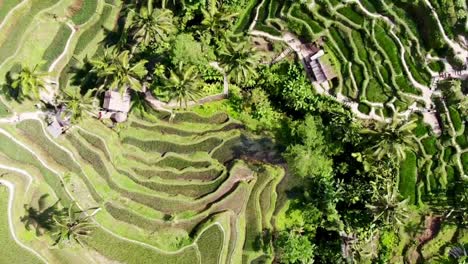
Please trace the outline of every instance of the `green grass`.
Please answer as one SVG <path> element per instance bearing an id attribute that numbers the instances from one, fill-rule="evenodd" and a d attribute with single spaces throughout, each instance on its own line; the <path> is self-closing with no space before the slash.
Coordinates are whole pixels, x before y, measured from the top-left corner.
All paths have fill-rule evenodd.
<path id="1" fill-rule="evenodd" d="M 80 129 L 78 129 L 78 134 L 82 137 L 90 144 L 95 148 L 100 150 L 108 161 L 111 161 L 111 157 L 109 152 L 104 141 L 100 138 L 94 135 L 84 131 Z"/>
<path id="2" fill-rule="evenodd" d="M 20 18 L 12 23 L 7 23 L 6 27 L 3 27 L 2 30 L 4 35 L 9 36 L 4 40 L 0 39 L 0 62 L 6 61 L 4 60 L 13 54 L 14 54 L 16 49 L 21 45 L 21 40 L 26 31 L 33 21 L 35 16 L 42 10 L 47 8 L 55 4 L 57 2 L 54 0 L 36 0 L 32 1 L 25 13 L 20 13 Z"/>
<path id="3" fill-rule="evenodd" d="M 186 130 L 175 126 L 161 125 L 159 124 L 151 125 L 139 122 L 131 122 L 130 127 L 142 129 L 161 133 L 162 134 L 171 134 L 179 136 L 187 136 L 202 135 L 238 129 L 243 129 L 244 127 L 243 125 L 238 123 L 232 122 L 225 123 L 221 127 L 213 129 L 209 129 L 201 131 L 191 130 Z"/>
<path id="4" fill-rule="evenodd" d="M 100 202 L 102 199 L 95 189 L 84 174 L 79 164 L 73 160 L 69 153 L 68 153 L 49 140 L 44 133 L 42 126 L 40 122 L 36 120 L 25 120 L 17 125 L 17 127 L 23 135 L 40 148 L 48 158 L 52 159 L 59 165 L 66 169 L 67 171 L 72 172 L 79 176 L 84 182 L 95 200 Z"/>
<path id="5" fill-rule="evenodd" d="M 2 101 L 0 98 L 0 117 L 5 117 L 11 115 L 10 110 Z"/>
<path id="6" fill-rule="evenodd" d="M 170 155 L 167 155 L 157 162 L 153 164 L 155 165 L 153 166 L 162 167 L 170 167 L 174 168 L 178 170 L 182 170 L 190 167 L 197 168 L 206 168 L 210 166 L 212 162 L 206 161 L 198 161 L 194 160 L 186 159 L 182 157 Z"/>
<path id="7" fill-rule="evenodd" d="M 219 176 L 223 172 L 219 168 L 213 167 L 208 168 L 198 169 L 192 169 L 192 168 L 181 171 L 176 171 L 168 169 L 162 169 L 158 168 L 146 169 L 134 168 L 134 171 L 140 176 L 150 179 L 154 177 L 158 177 L 165 180 L 195 180 L 210 181 L 214 179 Z"/>
<path id="8" fill-rule="evenodd" d="M 190 264 L 197 263 L 197 256 L 196 249 L 192 247 L 187 248 L 180 253 L 174 254 L 166 254 L 144 246 L 117 238 L 99 228 L 94 231 L 92 236 L 88 239 L 86 239 L 86 244 L 108 258 L 119 262 L 131 264 L 153 263 L 182 264 Z"/>
<path id="9" fill-rule="evenodd" d="M 399 178 L 399 189 L 402 196 L 410 199 L 410 203 L 415 203 L 415 197 L 417 177 L 416 156 L 413 151 L 406 151 L 406 159 L 402 161 L 400 165 Z"/>
<path id="10" fill-rule="evenodd" d="M 45 51 L 43 55 L 42 59 L 45 63 L 41 66 L 42 71 L 47 71 L 47 70 L 50 66 L 60 55 L 64 50 L 67 42 L 70 37 L 72 32 L 70 28 L 70 27 L 65 24 L 62 24 L 60 28 L 56 34 L 48 48 Z"/>
<path id="11" fill-rule="evenodd" d="M 17 144 L 2 134 L 0 134 L 0 142 L 3 142 L 0 145 L 0 152 L 4 154 L 11 159 L 22 163 L 26 165 L 30 165 L 37 168 L 40 173 L 44 178 L 45 182 L 53 189 L 63 204 L 67 205 L 70 201 L 70 199 L 66 193 L 64 188 L 62 185 L 58 175 L 55 174 L 51 171 L 42 165 L 39 160 L 35 157 L 28 151 Z"/>
<path id="12" fill-rule="evenodd" d="M 103 9 L 102 14 L 99 16 L 99 20 L 95 22 L 92 26 L 86 29 L 86 31 L 81 34 L 75 47 L 74 55 L 75 54 L 80 54 L 84 51 L 85 51 L 89 44 L 99 33 L 101 31 L 104 24 L 110 16 L 112 13 L 113 8 L 110 6 L 106 5 Z"/>
<path id="13" fill-rule="evenodd" d="M 426 138 L 422 140 L 422 143 L 426 152 L 426 154 L 431 155 L 435 155 L 438 151 L 436 143 L 438 139 L 433 136 L 430 137 Z"/>
<path id="14" fill-rule="evenodd" d="M 381 102 L 383 103 L 388 101 L 392 95 L 391 91 L 387 91 L 387 89 L 385 88 L 379 83 L 374 79 L 371 79 L 368 86 L 367 85 L 366 94 L 366 99 L 372 102 Z"/>
<path id="15" fill-rule="evenodd" d="M 7 15 L 9 11 L 15 7 L 17 5 L 23 1 L 20 0 L 5 0 L 1 2 L 0 3 L 0 23 L 2 22 Z"/>
<path id="16" fill-rule="evenodd" d="M 361 14 L 360 14 L 353 10 L 353 8 L 349 6 L 347 6 L 338 10 L 338 12 L 347 18 L 351 21 L 358 25 L 361 25 L 364 21 L 364 19 Z"/>
<path id="17" fill-rule="evenodd" d="M 122 174 L 125 175 L 137 183 L 148 188 L 157 192 L 161 192 L 166 193 L 172 196 L 178 195 L 182 195 L 188 197 L 195 198 L 199 198 L 215 191 L 226 177 L 228 175 L 220 176 L 215 180 L 211 182 L 201 183 L 192 183 L 188 182 L 184 183 L 166 182 L 162 182 L 151 180 L 142 180 L 138 177 L 128 172 L 121 170 L 118 171 Z"/>
<path id="18" fill-rule="evenodd" d="M 93 15 L 96 11 L 98 2 L 97 0 L 77 0 L 83 3 L 82 4 L 82 5 L 78 12 L 74 14 L 71 18 L 71 19 L 76 25 L 80 25 L 86 23 Z"/>
<path id="19" fill-rule="evenodd" d="M 143 140 L 131 137 L 126 137 L 121 141 L 125 144 L 129 144 L 137 147 L 146 152 L 152 152 L 165 153 L 170 152 L 183 153 L 206 152 L 210 152 L 214 148 L 222 143 L 223 141 L 222 139 L 214 137 L 210 137 L 205 139 L 200 142 L 189 144 L 183 145 L 165 141 L 157 140 Z"/>
<path id="20" fill-rule="evenodd" d="M 461 160 L 464 168 L 464 172 L 467 176 L 468 174 L 468 152 L 464 152 L 461 156 Z"/>
<path id="21" fill-rule="evenodd" d="M 14 241 L 9 229 L 8 218 L 8 199 L 9 195 L 7 187 L 0 187 L 0 243 L 2 246 L 2 254 L 0 254 L 0 263 L 26 263 L 30 264 L 39 263 L 44 263 L 35 256 L 30 252 L 21 247 Z"/>
<path id="22" fill-rule="evenodd" d="M 463 128 L 463 122 L 460 116 L 460 114 L 456 108 L 457 107 L 451 106 L 450 106 L 448 110 L 449 110 L 451 120 L 453 124 L 455 131 L 461 131 Z"/>
<path id="23" fill-rule="evenodd" d="M 246 234 L 244 246 L 244 251 L 259 251 L 261 247 L 261 239 L 263 229 L 262 222 L 262 217 L 263 217 L 259 202 L 261 193 L 271 179 L 268 174 L 264 173 L 258 173 L 257 176 L 257 180 L 254 186 L 246 208 Z"/>
<path id="24" fill-rule="evenodd" d="M 197 242 L 198 247 L 201 255 L 201 263 L 212 264 L 218 264 L 220 257 L 224 244 L 224 234 L 218 225 L 212 225 L 203 232 Z"/>

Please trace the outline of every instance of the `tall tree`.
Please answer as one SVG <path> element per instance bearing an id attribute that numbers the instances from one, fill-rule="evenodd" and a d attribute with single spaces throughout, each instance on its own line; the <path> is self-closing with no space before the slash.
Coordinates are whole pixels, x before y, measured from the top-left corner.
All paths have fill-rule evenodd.
<path id="1" fill-rule="evenodd" d="M 134 63 L 130 62 L 130 55 L 128 49 L 115 56 L 115 52 L 111 51 L 109 55 L 90 61 L 93 66 L 92 70 L 96 73 L 98 77 L 102 79 L 103 87 L 114 90 L 118 90 L 122 92 L 128 88 L 138 91 L 142 91 L 142 84 L 141 82 L 143 78 L 147 73 L 145 66 L 147 62 L 146 60 L 141 60 Z"/>
<path id="2" fill-rule="evenodd" d="M 91 112 L 96 109 L 95 102 L 93 95 L 94 89 L 88 90 L 85 94 L 81 94 L 80 89 L 76 87 L 67 87 L 63 92 L 59 101 L 65 105 L 67 109 L 71 114 L 71 118 L 72 124 L 80 120 L 85 112 Z"/>
<path id="3" fill-rule="evenodd" d="M 75 211 L 75 204 L 72 204 L 67 210 L 67 214 L 59 217 L 53 217 L 54 220 L 57 227 L 57 231 L 53 234 L 56 239 L 54 245 L 65 242 L 76 242 L 82 246 L 82 239 L 89 237 L 92 232 L 92 230 L 95 226 L 91 219 L 92 215 L 87 214 L 86 212 L 98 208 L 90 208 L 86 210 L 81 210 Z"/>
<path id="4" fill-rule="evenodd" d="M 11 84 L 11 88 L 15 91 L 15 97 L 20 100 L 25 98 L 36 99 L 40 99 L 40 91 L 45 88 L 45 84 L 44 79 L 45 73 L 38 72 L 37 69 L 39 65 L 35 65 L 32 69 L 28 66 L 21 66 L 20 72 L 11 77 L 13 80 Z"/>
<path id="5" fill-rule="evenodd" d="M 401 225 L 408 216 L 408 207 L 407 207 L 409 199 L 402 200 L 397 189 L 396 184 L 393 180 L 389 179 L 379 179 L 376 181 L 372 182 L 373 190 L 373 203 L 366 206 L 371 210 L 374 215 L 374 221 L 379 221 L 390 226 L 397 224 Z"/>
<path id="6" fill-rule="evenodd" d="M 163 87 L 160 87 L 164 90 L 169 94 L 170 98 L 176 100 L 180 107 L 186 106 L 187 108 L 189 100 L 196 100 L 196 97 L 200 95 L 199 75 L 195 66 L 186 67 L 181 62 L 175 70 L 171 70 L 169 78 L 165 78 L 163 81 Z"/>
<path id="7" fill-rule="evenodd" d="M 220 54 L 221 64 L 232 81 L 241 86 L 246 85 L 249 80 L 253 77 L 258 77 L 257 69 L 260 59 L 259 52 L 246 41 L 242 40 L 238 42 L 226 38 L 225 43 L 221 49 Z"/>
<path id="8" fill-rule="evenodd" d="M 402 160 L 405 158 L 405 151 L 412 147 L 417 147 L 417 145 L 414 137 L 412 131 L 417 127 L 416 120 L 414 120 L 407 122 L 396 117 L 394 117 L 390 123 L 377 122 L 370 128 L 362 130 L 362 133 L 371 136 L 371 142 L 377 142 L 372 146 L 368 150 L 380 161 L 383 157 L 387 157 L 391 159 Z"/>
<path id="9" fill-rule="evenodd" d="M 139 12 L 135 12 L 132 23 L 129 27 L 130 36 L 136 41 L 144 46 L 147 46 L 153 43 L 166 39 L 169 34 L 175 31 L 173 20 L 173 16 L 172 12 L 168 9 L 156 9 L 152 7 L 150 1 L 148 1 L 148 6 L 141 7 Z"/>
<path id="10" fill-rule="evenodd" d="M 238 13 L 229 13 L 225 10 L 221 10 L 215 5 L 211 5 L 207 8 L 202 8 L 201 11 L 203 15 L 203 19 L 201 24 L 204 29 L 208 30 L 211 36 L 219 37 L 223 32 L 227 31 L 232 24 L 234 20 L 238 15 Z"/>
<path id="11" fill-rule="evenodd" d="M 310 264 L 314 262 L 314 258 L 316 246 L 310 242 L 308 238 L 295 231 L 283 231 L 278 234 L 278 238 L 275 242 L 275 246 L 277 249 L 277 254 L 279 258 L 280 263 L 289 264 L 301 263 L 302 264 Z"/>

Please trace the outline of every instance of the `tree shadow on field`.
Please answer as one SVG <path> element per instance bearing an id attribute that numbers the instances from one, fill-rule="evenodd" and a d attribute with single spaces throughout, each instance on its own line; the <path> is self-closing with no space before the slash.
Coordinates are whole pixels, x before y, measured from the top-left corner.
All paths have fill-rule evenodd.
<path id="1" fill-rule="evenodd" d="M 9 101 L 13 101 L 13 100 L 19 103 L 23 102 L 24 100 L 19 97 L 20 93 L 19 89 L 13 89 L 12 84 L 13 83 L 15 74 L 19 73 L 21 66 L 20 64 L 15 64 L 5 75 L 5 83 L 0 86 L 0 90 L 3 94 L 5 99 Z"/>
<path id="2" fill-rule="evenodd" d="M 50 194 L 44 194 L 38 199 L 38 203 L 37 207 L 29 206 L 31 205 L 25 204 L 24 207 L 26 214 L 19 219 L 24 223 L 27 230 L 31 230 L 31 228 L 35 228 L 37 236 L 43 235 L 45 232 L 49 232 L 53 230 L 55 226 L 54 216 L 63 216 L 64 211 L 59 208 L 59 204 L 60 200 L 58 200 L 53 204 L 47 208 L 47 201 L 46 201 Z"/>

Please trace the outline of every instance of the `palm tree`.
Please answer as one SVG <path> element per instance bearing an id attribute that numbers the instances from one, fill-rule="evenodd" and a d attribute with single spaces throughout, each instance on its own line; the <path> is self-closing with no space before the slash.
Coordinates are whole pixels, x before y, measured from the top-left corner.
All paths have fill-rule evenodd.
<path id="1" fill-rule="evenodd" d="M 395 117 L 394 117 L 390 123 L 376 123 L 372 129 L 365 129 L 360 132 L 371 135 L 372 137 L 372 142 L 377 142 L 369 149 L 373 155 L 379 160 L 386 156 L 391 159 L 395 158 L 399 161 L 404 159 L 406 156 L 404 152 L 412 147 L 417 147 L 415 139 L 411 131 L 417 127 L 416 120 L 405 123 L 406 122 Z"/>
<path id="2" fill-rule="evenodd" d="M 132 23 L 129 28 L 130 36 L 137 42 L 147 46 L 151 43 L 160 41 L 165 39 L 171 33 L 175 31 L 172 12 L 168 9 L 153 9 L 151 2 L 153 1 L 148 1 L 148 6 L 141 8 L 139 12 L 135 12 Z"/>
<path id="3" fill-rule="evenodd" d="M 196 100 L 196 97 L 200 95 L 199 82 L 199 75 L 195 66 L 185 67 L 181 62 L 176 70 L 171 70 L 169 78 L 165 78 L 163 82 L 164 84 L 163 90 L 167 91 L 171 99 L 175 99 L 181 108 L 182 108 L 184 104 L 187 109 L 189 99 L 190 100 Z"/>
<path id="4" fill-rule="evenodd" d="M 374 189 L 373 194 L 373 203 L 366 205 L 372 212 L 374 215 L 374 221 L 381 221 L 385 224 L 391 225 L 397 224 L 401 225 L 404 219 L 408 218 L 408 210 L 407 206 L 409 199 L 401 200 L 399 193 L 395 185 L 397 184 L 393 181 L 388 179 L 383 179 L 383 181 L 372 182 L 373 188 Z M 385 189 L 381 190 L 381 185 L 384 184 L 384 188 Z"/>
<path id="5" fill-rule="evenodd" d="M 45 74 L 36 71 L 39 65 L 35 65 L 32 69 L 27 66 L 21 66 L 21 69 L 19 73 L 13 76 L 11 86 L 16 93 L 16 98 L 21 99 L 25 98 L 25 97 L 33 99 L 40 99 L 40 91 L 45 88 L 45 83 L 43 78 Z"/>
<path id="6" fill-rule="evenodd" d="M 102 79 L 102 83 L 101 87 L 108 86 L 106 88 L 123 92 L 128 88 L 139 91 L 143 90 L 142 89 L 141 79 L 148 73 L 144 65 L 148 62 L 145 60 L 141 60 L 135 63 L 130 63 L 129 51 L 126 50 L 117 55 L 114 50 L 107 53 L 102 57 L 95 60 L 90 60 L 93 67 L 92 71 L 96 73 L 98 77 Z"/>
<path id="7" fill-rule="evenodd" d="M 95 225 L 92 221 L 91 216 L 92 218 L 93 214 L 90 215 L 85 212 L 94 209 L 96 213 L 98 208 L 91 208 L 84 210 L 73 211 L 76 204 L 71 204 L 68 209 L 66 214 L 60 217 L 52 217 L 58 230 L 53 234 L 56 238 L 54 244 L 55 245 L 65 242 L 65 241 L 70 242 L 74 241 L 81 245 L 82 245 L 82 239 L 89 237 Z"/>
<path id="8" fill-rule="evenodd" d="M 222 10 L 220 10 L 214 5 L 207 9 L 201 9 L 204 18 L 201 23 L 203 27 L 207 30 L 209 30 L 212 36 L 219 36 L 219 34 L 227 30 L 231 26 L 233 21 L 238 15 L 238 13 L 227 13 Z"/>
<path id="9" fill-rule="evenodd" d="M 94 102 L 95 102 L 93 95 L 94 89 L 88 90 L 83 96 L 81 93 L 79 88 L 75 87 L 67 87 L 63 92 L 58 102 L 65 104 L 67 111 L 71 112 L 71 119 L 72 123 L 79 121 L 82 117 L 84 112 L 91 112 L 96 109 Z"/>
<path id="10" fill-rule="evenodd" d="M 255 77 L 258 76 L 256 69 L 260 60 L 259 54 L 257 52 L 255 48 L 253 48 L 247 41 L 234 42 L 226 38 L 225 45 L 221 49 L 220 54 L 221 60 L 221 64 L 230 78 L 232 80 L 239 85 L 245 83 L 251 79 L 251 77 Z"/>

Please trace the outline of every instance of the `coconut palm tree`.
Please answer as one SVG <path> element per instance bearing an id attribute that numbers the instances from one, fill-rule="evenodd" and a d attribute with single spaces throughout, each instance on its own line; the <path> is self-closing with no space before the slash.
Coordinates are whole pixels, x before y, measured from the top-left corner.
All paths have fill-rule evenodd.
<path id="1" fill-rule="evenodd" d="M 71 204 L 69 208 L 67 209 L 67 213 L 59 217 L 54 216 L 53 219 L 56 225 L 57 229 L 53 235 L 56 239 L 55 240 L 54 245 L 65 242 L 76 242 L 82 246 L 82 239 L 89 237 L 92 231 L 95 226 L 91 218 L 93 214 L 89 215 L 90 214 L 85 213 L 90 210 L 95 210 L 96 213 L 98 208 L 90 208 L 85 210 L 81 210 L 75 211 L 74 208 L 77 204 Z"/>
<path id="2" fill-rule="evenodd" d="M 12 88 L 14 92 L 15 90 L 16 98 L 20 100 L 24 98 L 39 99 L 40 97 L 40 91 L 45 88 L 45 83 L 43 78 L 45 74 L 37 71 L 38 65 L 36 65 L 32 68 L 25 66 L 21 66 L 19 73 L 15 74 L 12 77 L 11 89 Z"/>
<path id="3" fill-rule="evenodd" d="M 232 25 L 233 21 L 238 15 L 238 13 L 227 13 L 223 10 L 219 10 L 214 4 L 207 9 L 201 9 L 203 15 L 203 19 L 201 23 L 204 29 L 208 30 L 212 36 L 217 36 L 228 29 Z"/>
<path id="4" fill-rule="evenodd" d="M 117 55 L 114 51 L 110 51 L 102 57 L 94 60 L 90 61 L 93 67 L 92 71 L 96 73 L 103 83 L 100 88 L 104 87 L 108 89 L 117 90 L 123 92 L 128 88 L 138 91 L 142 91 L 142 85 L 141 81 L 147 73 L 145 66 L 147 62 L 146 60 L 141 60 L 135 63 L 130 63 L 130 55 L 128 50 L 126 50 Z"/>
<path id="5" fill-rule="evenodd" d="M 249 81 L 252 77 L 256 77 L 258 75 L 256 71 L 260 58 L 258 53 L 255 48 L 251 46 L 248 42 L 244 41 L 236 42 L 230 40 L 226 38 L 225 45 L 221 49 L 220 54 L 221 64 L 231 80 L 240 85 L 244 84 Z"/>
<path id="6" fill-rule="evenodd" d="M 152 7 L 151 1 L 148 1 L 148 5 L 140 8 L 140 12 L 134 11 L 135 15 L 131 24 L 129 27 L 130 36 L 136 41 L 144 46 L 147 46 L 152 43 L 160 41 L 166 39 L 169 34 L 175 31 L 173 20 L 173 16 L 172 12 L 168 9 L 156 9 Z"/>
<path id="7" fill-rule="evenodd" d="M 199 74 L 195 66 L 186 67 L 181 62 L 176 70 L 171 70 L 169 78 L 165 78 L 163 82 L 164 84 L 163 90 L 166 90 L 172 100 L 174 98 L 182 109 L 183 105 L 187 108 L 189 100 L 196 100 L 196 97 L 200 95 Z"/>
<path id="8" fill-rule="evenodd" d="M 85 112 L 91 112 L 96 109 L 93 93 L 95 89 L 88 90 L 85 94 L 81 94 L 79 87 L 67 87 L 63 92 L 60 99 L 59 97 L 59 102 L 66 106 L 67 111 L 71 113 L 71 120 L 73 124 L 80 120 Z"/>
<path id="9" fill-rule="evenodd" d="M 391 180 L 387 179 L 383 179 L 383 181 L 372 182 L 373 188 L 374 189 L 373 194 L 373 203 L 366 205 L 372 212 L 374 215 L 374 221 L 381 221 L 385 224 L 392 225 L 397 224 L 401 225 L 404 219 L 408 218 L 408 207 L 407 207 L 409 199 L 401 200 L 395 182 Z M 382 190 L 380 185 L 384 185 L 384 189 Z"/>
<path id="10" fill-rule="evenodd" d="M 369 148 L 370 152 L 379 160 L 386 156 L 391 159 L 402 160 L 406 157 L 405 151 L 413 147 L 417 147 L 416 141 L 411 131 L 417 127 L 416 120 L 406 122 L 395 117 L 394 117 L 390 123 L 375 123 L 373 128 L 361 130 L 362 134 L 367 134 L 372 136 L 372 141 L 377 143 Z"/>

